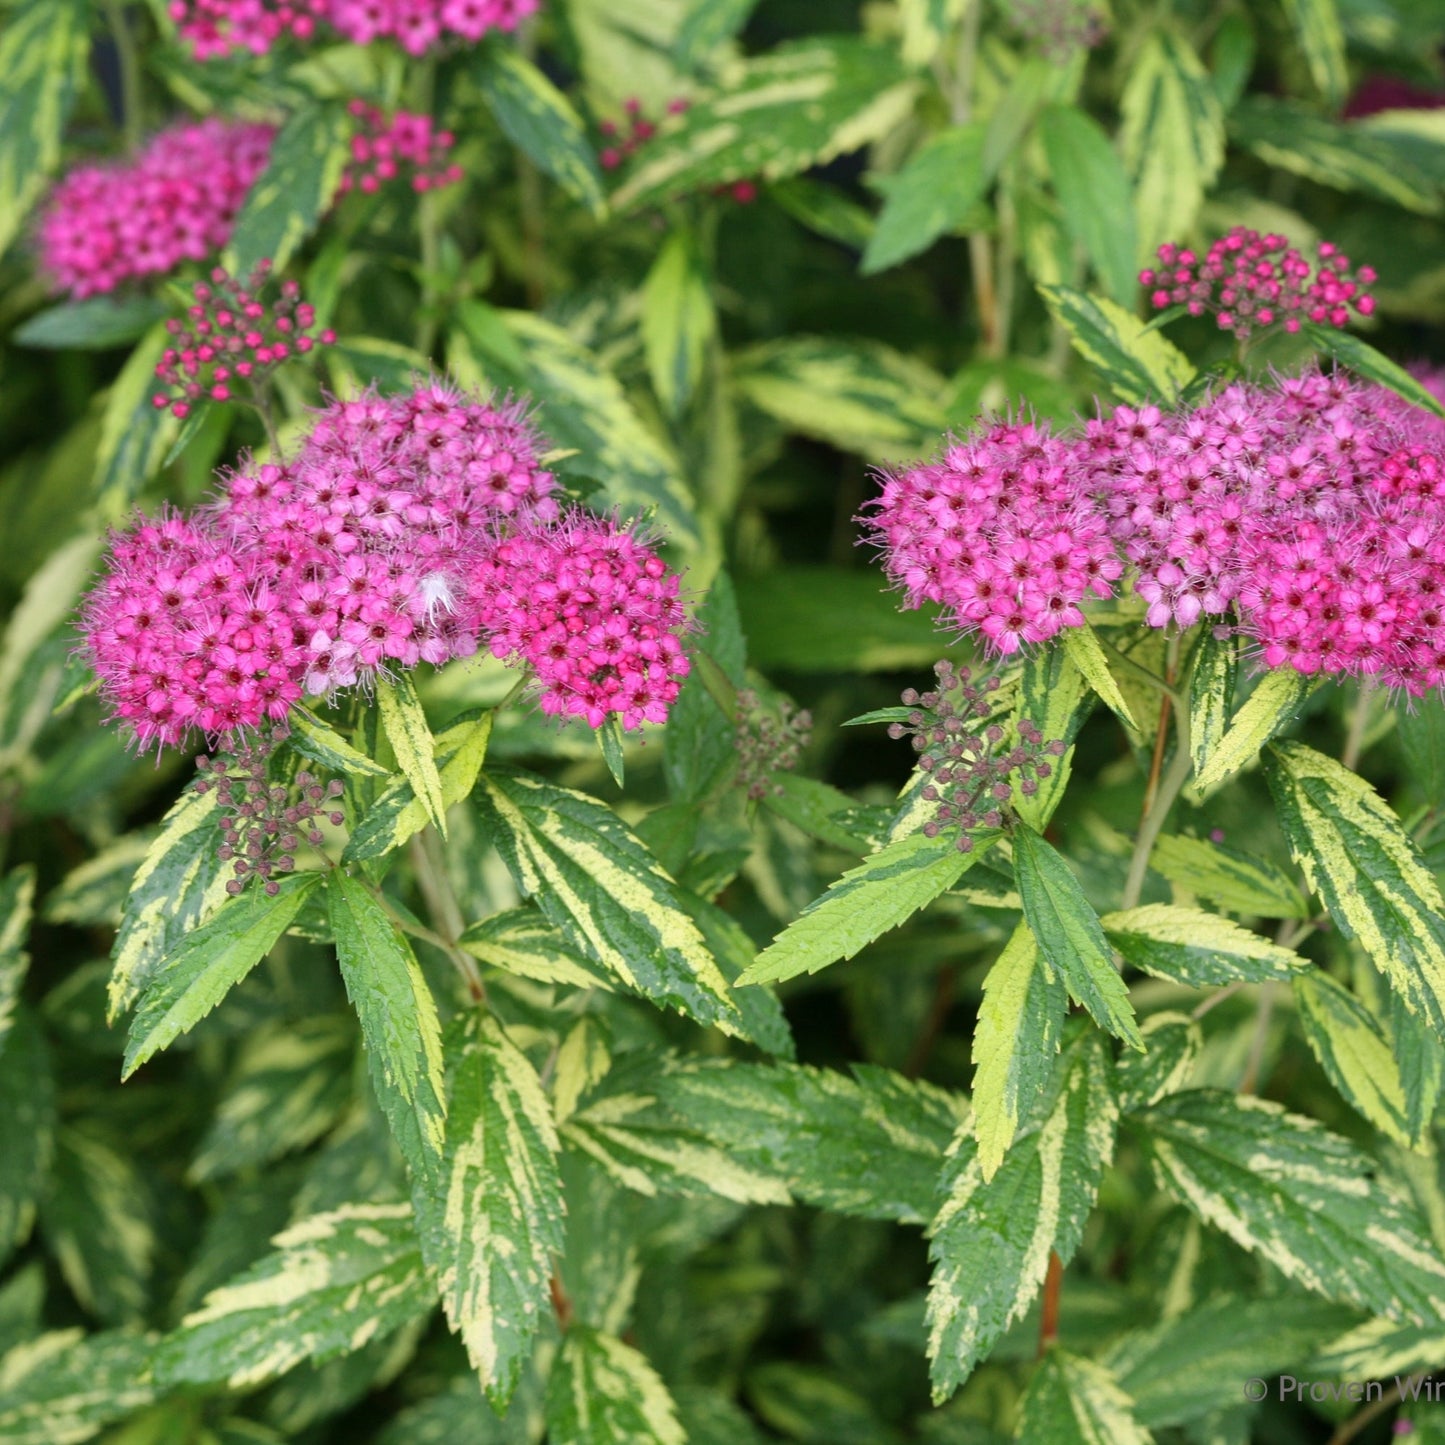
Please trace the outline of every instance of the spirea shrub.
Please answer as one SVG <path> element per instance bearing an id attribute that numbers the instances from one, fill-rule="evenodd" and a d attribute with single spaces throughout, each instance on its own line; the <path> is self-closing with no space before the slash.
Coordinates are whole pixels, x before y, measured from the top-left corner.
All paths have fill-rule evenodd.
<path id="1" fill-rule="evenodd" d="M 12 0 L 0 28 L 0 1445 L 1369 1445 L 1441 1434 L 1445 1261 L 1439 1122 L 1445 1059 L 1445 151 L 1434 112 L 1445 26 L 1423 5 L 987 3 L 658 0 Z"/>

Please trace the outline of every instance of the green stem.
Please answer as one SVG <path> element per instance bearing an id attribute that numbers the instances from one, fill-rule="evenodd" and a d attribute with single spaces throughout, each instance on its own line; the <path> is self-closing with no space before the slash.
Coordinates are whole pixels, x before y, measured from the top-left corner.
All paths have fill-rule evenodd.
<path id="1" fill-rule="evenodd" d="M 1182 788 L 1192 770 L 1189 729 L 1189 701 L 1187 692 L 1175 695 L 1171 689 L 1161 702 L 1161 732 L 1167 724 L 1167 712 L 1172 710 L 1175 724 L 1175 754 L 1156 785 L 1146 790 L 1147 806 L 1139 827 L 1121 900 L 1121 909 L 1130 909 L 1137 906 L 1141 897 L 1152 849 Z M 1166 677 L 1172 682 L 1177 672 L 1179 640 L 1177 635 L 1170 639 Z M 1159 751 L 1155 751 L 1155 764 L 1162 760 L 1162 738 Z M 1156 774 L 1151 766 L 1151 782 Z"/>
<path id="2" fill-rule="evenodd" d="M 117 54 L 121 82 L 120 124 L 125 147 L 132 154 L 139 149 L 143 134 L 142 91 L 139 57 L 121 0 L 104 0 L 106 19 Z"/>

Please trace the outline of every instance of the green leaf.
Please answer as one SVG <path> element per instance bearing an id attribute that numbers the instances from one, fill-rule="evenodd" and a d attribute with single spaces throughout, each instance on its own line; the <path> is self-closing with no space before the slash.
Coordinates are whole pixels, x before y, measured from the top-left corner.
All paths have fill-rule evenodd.
<path id="1" fill-rule="evenodd" d="M 49 1054 L 42 1031 L 30 1013 L 23 1008 L 16 1014 L 5 1049 L 0 1052 L 0 1116 L 6 1120 L 4 1149 L 0 1149 L 0 1264 L 8 1257 L 12 1249 L 29 1237 L 37 1200 L 45 1186 L 54 1149 L 55 1089 Z"/>
<path id="2" fill-rule="evenodd" d="M 837 1071 L 788 1064 L 762 1065 L 714 1061 L 675 1064 L 650 1088 L 688 1126 L 738 1164 L 777 1179 L 801 1201 L 836 1212 L 916 1224 L 926 1222 L 933 1214 L 935 1185 L 945 1151 L 966 1107 L 960 1099 L 926 1083 L 876 1067 L 855 1065 L 854 1078 Z"/>
<path id="3" fill-rule="evenodd" d="M 61 160 L 64 128 L 76 93 L 83 79 L 90 50 L 88 7 L 79 0 L 30 0 L 9 10 L 0 44 L 0 254 L 7 249 Z"/>
<path id="4" fill-rule="evenodd" d="M 927 139 L 897 174 L 879 180 L 887 198 L 859 266 L 864 275 L 874 275 L 928 249 L 936 239 L 958 228 L 981 203 L 993 178 L 984 166 L 984 148 L 989 126 L 983 120 L 949 127 Z"/>
<path id="5" fill-rule="evenodd" d="M 1317 970 L 1294 979 L 1294 999 L 1306 1039 L 1333 1086 L 1370 1123 L 1406 1148 L 1422 1148 L 1425 1138 L 1412 1132 L 1406 1120 L 1406 1104 L 1400 1069 L 1383 1029 L 1365 1004 L 1327 974 Z"/>
<path id="6" fill-rule="evenodd" d="M 442 835 L 446 836 L 446 805 L 436 755 L 436 743 L 409 674 L 401 674 L 390 683 L 378 685 L 376 694 L 383 730 L 396 756 L 398 764 L 430 821 Z"/>
<path id="7" fill-rule="evenodd" d="M 30 957 L 24 946 L 28 936 L 33 908 L 36 874 L 34 864 L 26 864 L 12 870 L 0 880 L 0 1054 L 12 1027 Z"/>
<path id="8" fill-rule="evenodd" d="M 410 780 L 400 777 L 383 790 L 350 833 L 341 857 L 344 864 L 380 857 L 400 847 L 430 822 L 430 813 L 417 796 Z M 471 794 L 486 756 L 493 719 L 492 710 L 466 712 L 434 737 L 434 760 L 438 770 L 443 810 L 456 805 Z"/>
<path id="9" fill-rule="evenodd" d="M 435 1001 L 408 943 L 364 883 L 337 869 L 328 880 L 329 913 L 343 980 L 359 1019 L 374 1090 L 419 1189 L 432 1190 L 442 1161 L 445 1113 L 441 1031 Z"/>
<path id="10" fill-rule="evenodd" d="M 559 1441 L 586 1441 L 590 1445 L 686 1445 L 686 1436 L 677 1418 L 676 1408 L 663 1382 L 642 1354 L 613 1335 L 576 1324 L 567 1333 L 548 1382 L 546 1415 L 549 1438 Z"/>
<path id="11" fill-rule="evenodd" d="M 1172 403 L 1192 378 L 1195 371 L 1185 356 L 1158 332 L 1146 330 L 1146 323 L 1108 299 L 1089 295 L 1065 286 L 1041 284 L 1037 288 L 1054 318 L 1069 335 L 1073 345 L 1121 401 L 1137 405 L 1152 400 Z"/>
<path id="12" fill-rule="evenodd" d="M 1189 733 L 1194 775 L 1201 775 L 1227 734 L 1229 714 L 1232 709 L 1237 677 L 1238 640 L 1232 635 L 1219 639 L 1212 628 L 1206 628 L 1201 635 L 1191 669 L 1189 690 L 1190 722 Z"/>
<path id="13" fill-rule="evenodd" d="M 1435 692 L 1412 701 L 1410 707 L 1397 709 L 1395 713 L 1397 728 L 1405 760 L 1408 779 L 1431 806 L 1445 801 L 1445 702 Z"/>
<path id="14" fill-rule="evenodd" d="M 1349 85 L 1344 36 L 1335 0 L 1284 0 L 1285 9 L 1294 27 L 1305 59 L 1316 87 L 1329 108 L 1337 107 L 1345 98 Z"/>
<path id="15" fill-rule="evenodd" d="M 18 345 L 44 349 L 70 349 L 103 350 L 136 341 L 168 313 L 165 304 L 153 298 L 138 295 L 126 297 L 98 296 L 53 306 L 33 316 L 13 332 L 11 340 Z"/>
<path id="16" fill-rule="evenodd" d="M 1303 957 L 1229 920 L 1200 909 L 1160 904 L 1152 904 L 1106 915 L 1100 920 L 1106 936 L 1127 962 L 1144 971 L 1191 987 L 1212 987 L 1238 982 L 1263 982 L 1290 978 L 1310 965 Z"/>
<path id="17" fill-rule="evenodd" d="M 151 1404 L 158 1392 L 148 1373 L 156 1336 L 121 1329 L 88 1335 L 76 1328 L 38 1334 L 0 1359 L 0 1437 L 9 1445 L 57 1445 L 85 1441 L 105 1426 Z"/>
<path id="18" fill-rule="evenodd" d="M 488 965 L 537 982 L 585 988 L 597 987 L 611 991 L 617 987 L 619 980 L 593 959 L 570 946 L 566 937 L 531 905 L 500 912 L 468 927 L 458 940 L 461 947 Z"/>
<path id="19" fill-rule="evenodd" d="M 274 1238 L 274 1250 L 232 1282 L 216 1290 L 157 1347 L 154 1360 L 155 1378 L 163 1385 L 224 1382 L 231 1389 L 244 1390 L 276 1378 L 305 1360 L 318 1361 L 355 1351 L 435 1308 L 435 1292 L 418 1247 L 410 1203 L 351 1204 L 303 1220 Z"/>
<path id="20" fill-rule="evenodd" d="M 129 511 L 142 487 L 159 472 L 181 427 L 170 410 L 156 408 L 152 399 L 156 389 L 155 368 L 172 339 L 159 322 L 141 339 L 110 387 L 102 416 L 101 433 L 95 461 L 94 486 L 96 504 L 101 517 L 118 524 Z"/>
<path id="21" fill-rule="evenodd" d="M 1025 825 L 1013 833 L 1015 873 L 1025 919 L 1050 967 L 1060 976 L 1072 999 L 1083 1006 L 1100 1026 L 1135 1048 L 1143 1048 L 1132 1007 L 1103 929 L 1067 861 L 1038 834 Z"/>
<path id="22" fill-rule="evenodd" d="M 1412 1139 L 1425 1137 L 1432 1124 L 1445 1080 L 1445 1044 L 1424 1020 L 1410 1012 L 1399 995 L 1392 991 L 1389 995 L 1389 1037 L 1392 1057 L 1398 1070 L 1405 1103 L 1405 1129 Z"/>
<path id="23" fill-rule="evenodd" d="M 339 733 L 302 707 L 293 706 L 288 719 L 290 731 L 287 740 L 291 748 L 303 757 L 335 771 L 355 776 L 391 778 L 392 773 L 358 750 Z"/>
<path id="24" fill-rule="evenodd" d="M 1445 406 L 1414 377 L 1402 367 L 1357 336 L 1336 328 L 1305 322 L 1301 327 L 1302 332 L 1316 348 L 1363 378 L 1385 387 L 1410 402 L 1438 416 L 1445 417 Z"/>
<path id="25" fill-rule="evenodd" d="M 611 810 L 592 799 L 524 772 L 497 768 L 485 774 L 477 799 L 487 830 L 519 888 L 532 897 L 573 946 L 659 1005 L 675 1008 L 698 1021 L 735 1033 L 741 1022 L 725 982 L 698 929 L 681 904 L 676 885 L 637 838 Z"/>
<path id="26" fill-rule="evenodd" d="M 779 669 L 802 672 L 884 672 L 931 665 L 940 656 L 940 638 L 933 619 L 921 612 L 903 613 L 879 579 L 866 571 L 792 565 L 737 578 L 737 602 L 752 664 L 762 670 Z"/>
<path id="27" fill-rule="evenodd" d="M 308 873 L 281 880 L 279 893 L 271 898 L 259 886 L 228 902 L 200 928 L 184 934 L 181 942 L 159 965 L 148 982 L 131 1026 L 122 1069 L 123 1079 L 197 1023 L 263 959 L 292 922 L 320 880 L 319 874 Z"/>
<path id="28" fill-rule="evenodd" d="M 1073 240 L 1084 250 L 1110 297 L 1126 306 L 1135 295 L 1138 283 L 1135 259 L 1139 249 L 1135 234 L 1133 193 L 1130 180 L 1105 131 L 1090 115 L 1074 106 L 1053 106 L 1044 111 L 1040 120 L 1040 133 L 1064 223 Z"/>
<path id="29" fill-rule="evenodd" d="M 900 924 L 945 892 L 985 853 L 997 835 L 984 832 L 975 838 L 972 851 L 962 853 L 952 832 L 932 839 L 919 832 L 891 842 L 834 882 L 825 894 L 812 902 L 757 958 L 739 980 L 740 984 L 777 982 L 806 972 L 811 974 L 841 959 L 852 958 L 866 945 Z"/>
<path id="30" fill-rule="evenodd" d="M 1438 215 L 1442 208 L 1441 188 L 1409 158 L 1408 151 L 1387 132 L 1327 119 L 1296 103 L 1255 95 L 1240 103 L 1231 115 L 1232 138 L 1267 164 L 1338 190 L 1362 194 L 1422 215 Z"/>
<path id="31" fill-rule="evenodd" d="M 1020 922 L 986 977 L 972 1044 L 974 1125 L 980 1169 L 985 1180 L 992 1178 L 1013 1142 L 1021 1121 L 1029 1116 L 1051 1078 L 1069 1003 L 1063 983 L 1043 956 L 1026 924 Z"/>
<path id="32" fill-rule="evenodd" d="M 502 1410 L 511 1395 L 548 1312 L 552 1257 L 564 1244 L 562 1187 L 556 1159 L 559 1146 L 550 1106 L 533 1067 L 492 1016 L 473 1011 L 461 1017 L 449 1033 L 447 1050 L 448 1102 L 441 1189 L 435 1196 L 420 1190 L 415 1197 L 423 1254 L 434 1273 L 448 1320 L 465 1342 L 471 1362 L 495 1407 Z"/>
<path id="33" fill-rule="evenodd" d="M 321 1015 L 263 1027 L 245 1038 L 188 1173 L 195 1182 L 219 1178 L 253 1166 L 267 1164 L 314 1142 L 336 1124 L 353 1097 L 352 1063 L 355 1050 L 355 1031 L 348 1017 Z"/>
<path id="34" fill-rule="evenodd" d="M 39 1210 L 42 1233 L 73 1295 L 87 1311 L 111 1325 L 139 1324 L 151 1305 L 151 1280 L 159 1244 L 149 1191 L 136 1156 L 117 1147 L 120 1142 L 71 1125 L 58 1130 L 50 1179 Z"/>
<path id="35" fill-rule="evenodd" d="M 654 390 L 668 415 L 678 417 L 700 385 L 709 347 L 717 332 L 717 318 L 706 274 L 690 233 L 679 228 L 669 234 L 645 280 L 642 293 L 642 331 L 645 353 Z"/>
<path id="36" fill-rule="evenodd" d="M 679 65 L 686 69 L 693 68 L 743 29 L 758 0 L 689 0 L 672 52 Z"/>
<path id="37" fill-rule="evenodd" d="M 736 728 L 709 689 L 702 666 L 693 666 L 669 714 L 663 741 L 663 767 L 670 796 L 679 803 L 696 803 L 730 780 L 737 769 L 735 742 Z M 744 686 L 747 643 L 742 630 L 733 583 L 726 571 L 717 573 L 705 599 L 694 615 L 707 640 L 707 657 L 735 689 Z"/>
<path id="38" fill-rule="evenodd" d="M 1086 621 L 1082 627 L 1067 627 L 1062 634 L 1065 650 L 1082 675 L 1110 709 L 1128 726 L 1137 730 L 1138 726 L 1112 673 L 1097 635 Z"/>
<path id="39" fill-rule="evenodd" d="M 581 120 L 571 103 L 539 69 L 509 42 L 484 44 L 477 49 L 476 78 L 499 125 L 518 148 L 543 172 L 550 176 L 600 220 L 607 208 L 601 173 Z"/>
<path id="40" fill-rule="evenodd" d="M 334 199 L 350 153 L 350 121 L 339 103 L 307 102 L 291 113 L 275 136 L 266 169 L 255 182 L 242 205 L 223 262 L 228 271 L 244 279 L 260 261 L 267 259 L 278 273 L 310 236 Z"/>
<path id="41" fill-rule="evenodd" d="M 1287 1113 L 1276 1103 L 1216 1090 L 1193 1090 L 1171 1096 L 1149 1110 L 1132 1116 L 1159 1182 L 1198 1216 L 1302 1286 L 1324 1296 L 1398 1321 L 1438 1321 L 1445 1304 L 1445 1269 L 1420 1220 L 1402 1198 L 1375 1179 L 1375 1161 L 1313 1120 Z"/>
<path id="42" fill-rule="evenodd" d="M 1224 113 L 1209 76 L 1190 44 L 1175 30 L 1152 27 L 1139 49 L 1119 102 L 1123 119 L 1120 140 L 1125 160 L 1136 184 L 1139 258 L 1152 261 L 1158 244 L 1193 234 L 1203 200 L 1219 173 L 1225 154 Z"/>
<path id="43" fill-rule="evenodd" d="M 1278 864 L 1223 845 L 1181 835 L 1161 835 L 1151 854 L 1150 866 L 1180 889 L 1193 893 L 1239 915 L 1295 919 L 1309 916 L 1309 904 L 1294 881 Z"/>
<path id="44" fill-rule="evenodd" d="M 1026 1445 L 1124 1445 L 1152 1445 L 1152 1435 L 1136 1420 L 1132 1401 L 1109 1370 L 1098 1363 L 1054 1348 L 1041 1360 L 1020 1405 L 1019 1423 L 1015 1439 Z"/>
<path id="45" fill-rule="evenodd" d="M 850 199 L 833 185 L 803 176 L 772 182 L 765 193 L 789 216 L 818 235 L 855 250 L 866 248 L 874 228 L 874 218 L 870 212 Z"/>
<path id="46" fill-rule="evenodd" d="M 379 337 L 347 335 L 326 349 L 326 366 L 336 388 L 341 391 L 361 391 L 373 383 L 384 393 L 414 390 L 420 379 L 425 378 L 431 368 L 430 360 L 411 347 L 396 341 Z"/>
<path id="47" fill-rule="evenodd" d="M 929 1231 L 933 1271 L 927 1310 L 933 1396 L 939 1403 L 960 1386 L 1010 1325 L 1023 1315 L 1043 1282 L 1052 1250 L 1066 1263 L 1077 1249 L 1104 1170 L 1113 1154 L 1118 1114 L 1110 1064 L 1101 1036 L 1081 1030 L 1054 1064 L 1049 1091 L 1036 1102 L 1016 1140 L 991 1179 L 984 1178 L 972 1125 L 962 1125 L 952 1144 L 938 1184 L 940 1205 Z"/>
<path id="48" fill-rule="evenodd" d="M 1067 745 L 1064 755 L 1051 761 L 1051 775 L 1039 781 L 1034 795 L 1017 794 L 1013 802 L 1019 818 L 1036 831 L 1043 832 L 1064 794 L 1071 776 L 1074 742 L 1093 705 L 1094 696 L 1068 648 L 1050 647 L 1036 651 L 1024 661 L 1014 724 L 1015 732 L 1020 721 L 1029 720 L 1047 740 L 1061 740 Z"/>
<path id="49" fill-rule="evenodd" d="M 877 461 L 900 460 L 936 447 L 948 421 L 942 403 L 947 383 L 927 366 L 881 343 L 822 337 L 793 336 L 743 349 L 733 357 L 733 378 L 740 395 L 791 430 Z"/>
<path id="50" fill-rule="evenodd" d="M 619 788 L 624 787 L 625 767 L 624 738 L 620 719 L 617 714 L 609 714 L 595 733 L 601 755 L 610 775 Z"/>
<path id="51" fill-rule="evenodd" d="M 1373 787 L 1335 761 L 1299 743 L 1273 744 L 1266 772 L 1282 830 L 1311 890 L 1320 895 L 1345 937 L 1355 937 L 1410 1010 L 1440 1033 L 1445 1027 L 1445 900 L 1413 841 Z"/>
<path id="52" fill-rule="evenodd" d="M 1262 748 L 1293 720 L 1302 704 L 1316 685 L 1316 680 L 1298 673 L 1290 668 L 1278 668 L 1266 672 L 1246 701 L 1233 717 L 1200 769 L 1195 753 L 1195 783 L 1201 794 L 1216 790 L 1258 757 Z"/>
<path id="53" fill-rule="evenodd" d="M 785 43 L 762 56 L 728 68 L 720 91 L 666 121 L 612 199 L 620 213 L 653 205 L 679 195 L 747 179 L 773 180 L 797 174 L 865 145 L 888 131 L 911 108 L 916 84 L 904 74 L 895 51 L 847 35 Z"/>
<path id="54" fill-rule="evenodd" d="M 1122 1110 L 1129 1112 L 1143 1108 L 1184 1087 L 1188 1082 L 1203 1044 L 1203 1034 L 1199 1023 L 1187 1015 L 1170 1010 L 1149 1015 L 1141 1027 L 1146 1052 L 1121 1055 L 1116 1064 L 1116 1081 Z"/>
<path id="55" fill-rule="evenodd" d="M 673 545 L 687 552 L 700 544 L 695 504 L 676 453 L 643 422 L 614 374 L 591 351 L 554 323 L 525 310 L 499 312 L 514 346 L 507 351 L 497 348 L 473 309 L 462 312 L 468 338 L 485 354 L 487 375 L 494 384 L 530 394 L 541 403 L 547 431 L 558 447 L 577 451 L 576 468 L 585 475 L 605 479 L 596 506 L 601 510 L 613 505 L 629 515 L 650 511 Z M 519 367 L 515 360 L 518 350 L 525 364 Z"/>

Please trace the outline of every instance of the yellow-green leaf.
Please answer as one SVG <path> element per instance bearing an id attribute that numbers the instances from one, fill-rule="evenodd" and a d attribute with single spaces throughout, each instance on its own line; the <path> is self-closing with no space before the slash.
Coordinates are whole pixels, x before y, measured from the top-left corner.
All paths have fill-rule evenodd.
<path id="1" fill-rule="evenodd" d="M 1201 768 L 1196 753 L 1196 785 L 1201 795 L 1216 790 L 1256 758 L 1267 742 L 1291 722 L 1318 681 L 1287 668 L 1272 669 L 1264 675 L 1246 701 L 1231 720 Z"/>
<path id="2" fill-rule="evenodd" d="M 436 755 L 436 743 L 410 677 L 404 673 L 391 682 L 377 685 L 377 700 L 383 729 L 397 759 L 398 764 L 431 823 L 445 836 L 446 830 L 445 814 L 446 806 Z"/>
<path id="3" fill-rule="evenodd" d="M 1226 918 L 1199 909 L 1161 904 L 1152 904 L 1106 915 L 1100 921 L 1107 937 L 1129 963 L 1157 976 L 1195 987 L 1218 986 L 1236 982 L 1262 982 L 1289 978 L 1308 966 L 1307 960 Z"/>
<path id="4" fill-rule="evenodd" d="M 669 415 L 678 416 L 699 386 L 708 347 L 717 331 L 717 319 L 708 282 L 694 243 L 688 231 L 676 229 L 667 237 L 644 283 L 642 325 L 644 347 L 654 390 Z"/>
<path id="5" fill-rule="evenodd" d="M 1126 725 L 1137 729 L 1138 725 L 1131 712 L 1108 665 L 1107 659 L 1092 627 L 1086 621 L 1082 627 L 1066 627 L 1063 632 L 1063 641 L 1065 648 L 1076 667 L 1105 703 Z"/>

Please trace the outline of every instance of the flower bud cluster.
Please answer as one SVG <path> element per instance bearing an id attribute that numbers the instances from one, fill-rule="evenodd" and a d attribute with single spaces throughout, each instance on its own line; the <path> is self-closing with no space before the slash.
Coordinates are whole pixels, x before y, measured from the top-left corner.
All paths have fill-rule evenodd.
<path id="1" fill-rule="evenodd" d="M 332 344 L 336 334 L 329 329 L 313 334 L 314 309 L 302 300 L 295 280 L 282 281 L 277 298 L 268 305 L 260 298 L 269 273 L 269 262 L 260 262 L 245 285 L 219 267 L 212 270 L 209 282 L 196 283 L 185 320 L 172 318 L 166 325 L 172 341 L 154 372 L 166 390 L 153 396 L 154 405 L 184 419 L 198 400 L 225 401 L 231 399 L 236 381 L 247 382 L 253 390 L 264 376 L 292 356 L 308 354 L 317 343 Z"/>
<path id="2" fill-rule="evenodd" d="M 54 290 L 80 298 L 111 292 L 125 283 L 168 274 L 186 262 L 202 261 L 229 242 L 237 212 L 246 194 L 266 166 L 275 134 L 271 126 L 213 118 L 174 126 L 153 136 L 134 160 L 87 164 L 72 169 L 53 190 L 38 223 L 37 245 L 41 267 Z"/>
<path id="3" fill-rule="evenodd" d="M 172 0 L 167 8 L 180 36 L 198 60 L 220 59 L 236 51 L 262 55 L 287 34 L 303 42 L 311 39 L 323 23 L 344 39 L 359 45 L 392 39 L 411 55 L 419 56 L 454 38 L 474 45 L 491 31 L 511 31 L 539 7 L 539 0 Z"/>
<path id="4" fill-rule="evenodd" d="M 1159 267 L 1143 270 L 1139 276 L 1156 310 L 1183 304 L 1192 316 L 1214 313 L 1219 327 L 1247 340 L 1254 330 L 1281 323 L 1286 331 L 1297 332 L 1304 320 L 1343 329 L 1353 312 L 1364 317 L 1373 313 L 1374 300 L 1366 288 L 1377 279 L 1374 270 L 1366 265 L 1353 270 L 1349 258 L 1330 242 L 1320 243 L 1315 267 L 1280 234 L 1265 235 L 1241 226 L 1212 243 L 1202 263 L 1193 251 L 1168 243 L 1158 247 Z"/>
<path id="5" fill-rule="evenodd" d="M 351 160 L 343 175 L 340 188 L 343 193 L 356 189 L 368 194 L 376 192 L 384 183 L 399 177 L 407 177 L 413 190 L 420 193 L 458 183 L 465 172 L 448 158 L 455 140 L 453 132 L 435 129 L 430 115 L 401 111 L 389 115 L 362 100 L 353 100 L 347 109 L 359 124 L 350 141 Z"/>
<path id="6" fill-rule="evenodd" d="M 277 876 L 294 871 L 296 850 L 303 840 L 318 848 L 325 840 L 319 824 L 325 820 L 338 827 L 344 822 L 344 813 L 334 805 L 344 786 L 339 779 L 326 782 L 305 770 L 296 773 L 294 787 L 271 778 L 271 757 L 289 735 L 285 724 L 276 723 L 233 738 L 231 759 L 201 754 L 196 760 L 199 776 L 192 786 L 201 795 L 215 790 L 222 811 L 220 859 L 231 863 L 234 877 L 226 883 L 227 893 L 238 896 L 252 877 L 261 880 L 265 892 L 272 897 L 280 890 Z"/>
<path id="7" fill-rule="evenodd" d="M 969 668 L 958 669 L 946 660 L 935 664 L 936 688 L 921 694 L 911 687 L 902 693 L 902 703 L 911 710 L 906 721 L 891 722 L 888 732 L 893 739 L 909 738 L 920 769 L 930 776 L 919 795 L 935 809 L 921 831 L 931 839 L 958 829 L 957 848 L 962 852 L 972 852 L 974 831 L 1004 826 L 1015 791 L 1030 797 L 1053 770 L 1049 759 L 1063 756 L 1065 745 L 1061 740 L 1045 740 L 1033 722 L 1023 718 L 1017 725 L 1018 742 L 1004 749 L 1007 732 L 1001 724 L 986 722 L 992 711 L 991 695 L 1000 685 L 996 675 L 973 682 Z"/>
<path id="8" fill-rule="evenodd" d="M 1001 0 L 1000 7 L 1012 31 L 1034 41 L 1046 56 L 1065 62 L 1078 50 L 1097 48 L 1109 34 L 1108 7 L 1091 0 Z"/>
<path id="9" fill-rule="evenodd" d="M 780 795 L 784 789 L 774 781 L 774 774 L 795 769 L 811 737 L 814 719 L 807 709 L 799 709 L 786 696 L 778 699 L 776 711 L 769 709 L 754 689 L 740 689 L 737 694 L 737 715 L 734 743 L 738 757 L 736 784 L 744 789 L 749 800 L 759 801 L 769 794 Z"/>

